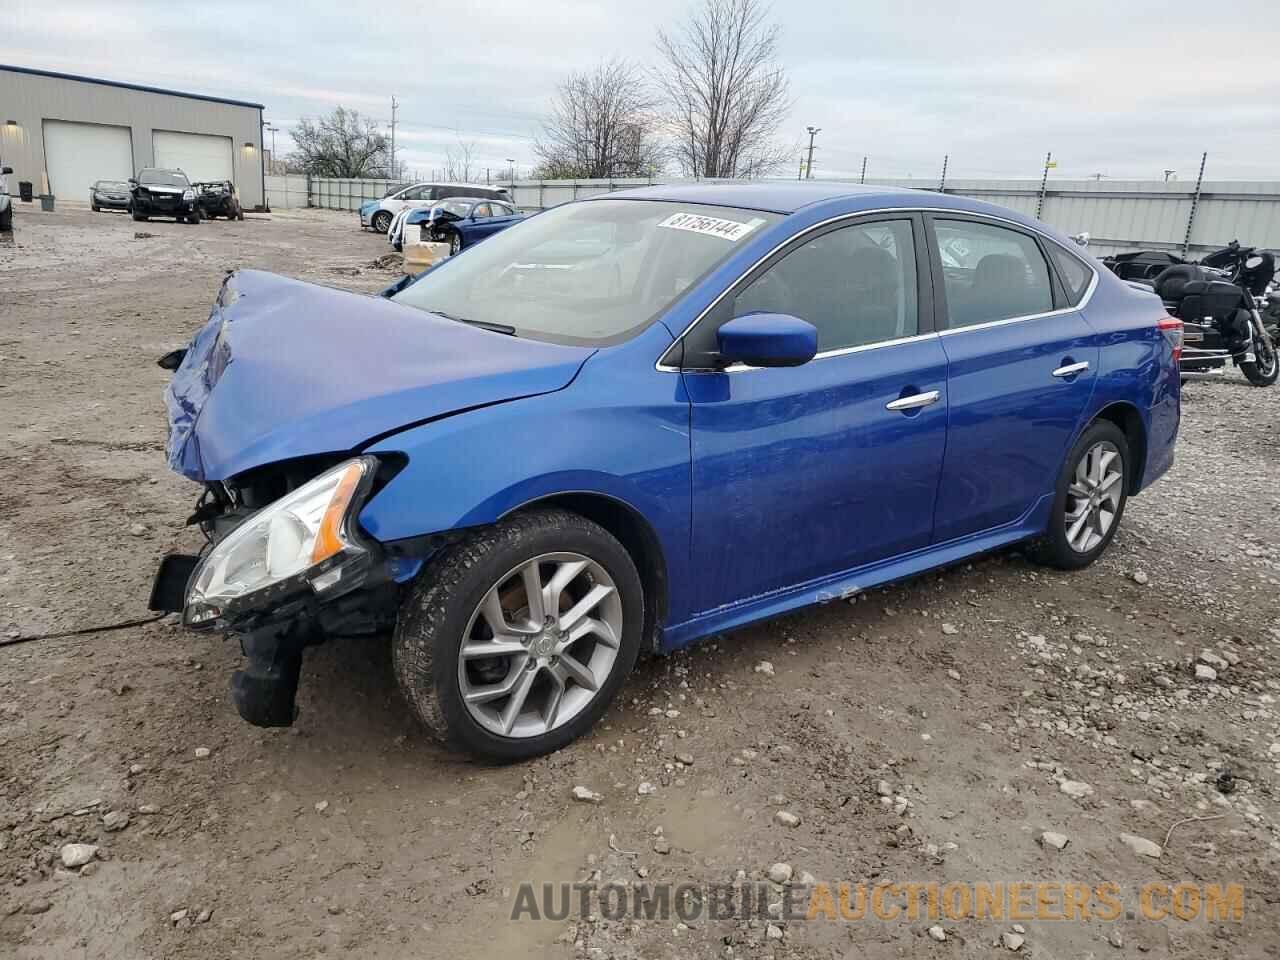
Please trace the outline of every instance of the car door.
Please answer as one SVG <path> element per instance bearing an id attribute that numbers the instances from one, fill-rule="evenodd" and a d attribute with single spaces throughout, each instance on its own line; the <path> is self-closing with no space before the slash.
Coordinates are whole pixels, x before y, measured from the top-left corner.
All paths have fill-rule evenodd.
<path id="1" fill-rule="evenodd" d="M 697 601 L 700 612 L 734 604 L 926 546 L 930 542 L 935 494 L 945 446 L 946 408 L 945 356 L 932 329 L 931 295 L 922 217 L 906 214 L 888 218 L 847 221 L 806 234 L 744 278 L 686 337 L 681 368 L 691 406 L 693 505 L 693 568 L 698 571 Z M 715 330 L 730 318 L 760 311 L 793 314 L 817 327 L 819 353 L 799 368 L 714 368 Z"/>
<path id="2" fill-rule="evenodd" d="M 1096 380 L 1099 348 L 1094 333 L 1047 260 L 1041 239 L 1031 230 L 1006 221 L 939 212 L 929 217 L 930 250 L 934 265 L 941 342 L 948 361 L 949 430 L 934 523 L 934 542 L 944 542 L 1018 521 L 1053 493 L 1059 471 L 1084 414 Z"/>

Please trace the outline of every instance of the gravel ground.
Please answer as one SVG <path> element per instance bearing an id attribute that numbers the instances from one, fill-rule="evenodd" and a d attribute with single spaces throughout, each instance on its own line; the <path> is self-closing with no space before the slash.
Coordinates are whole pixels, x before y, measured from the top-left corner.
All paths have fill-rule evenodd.
<path id="1" fill-rule="evenodd" d="M 1176 469 L 1130 506 L 1113 548 L 1094 568 L 1071 576 L 1043 570 L 1010 551 L 725 637 L 676 656 L 643 661 L 596 732 L 558 754 L 515 767 L 487 768 L 441 752 L 411 721 L 393 689 L 385 643 L 339 643 L 316 650 L 305 663 L 298 725 L 287 731 L 254 730 L 237 719 L 225 686 L 239 655 L 233 644 L 162 624 L 0 648 L 0 956 L 21 958 L 610 957 L 989 957 L 996 956 L 1275 957 L 1280 929 L 1280 707 L 1276 476 L 1280 391 L 1253 388 L 1238 376 L 1188 386 Z M 224 270 L 247 265 L 370 292 L 396 275 L 371 263 L 388 249 L 349 215 L 309 211 L 190 226 L 19 205 L 15 237 L 0 244 L 0 641 L 142 616 L 156 559 L 192 542 L 182 524 L 197 490 L 164 468 L 161 352 L 183 344 L 203 320 Z M 814 880 L 902 884 L 1055 881 L 1118 885 L 1124 908 L 1115 920 L 867 918 L 857 921 L 710 918 L 509 920 L 522 882 L 761 883 L 770 903 Z M 1151 882 L 1244 885 L 1241 921 L 1146 919 L 1136 889 Z"/>

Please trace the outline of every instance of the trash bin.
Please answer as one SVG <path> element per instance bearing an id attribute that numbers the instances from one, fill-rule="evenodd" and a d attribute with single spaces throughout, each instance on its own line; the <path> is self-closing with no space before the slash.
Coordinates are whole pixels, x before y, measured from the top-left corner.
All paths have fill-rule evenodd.
<path id="1" fill-rule="evenodd" d="M 54 195 L 48 194 L 42 194 L 40 197 L 41 207 L 42 211 L 49 212 L 54 211 Z"/>
<path id="2" fill-rule="evenodd" d="M 31 203 L 33 198 L 33 183 L 30 181 L 20 181 L 19 188 L 20 199 L 24 202 Z"/>

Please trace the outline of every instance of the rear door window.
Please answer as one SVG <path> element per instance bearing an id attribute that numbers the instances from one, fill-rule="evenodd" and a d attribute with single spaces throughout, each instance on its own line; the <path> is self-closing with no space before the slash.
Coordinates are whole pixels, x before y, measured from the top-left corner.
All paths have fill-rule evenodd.
<path id="1" fill-rule="evenodd" d="M 944 279 L 948 326 L 955 328 L 1051 312 L 1054 308 L 1053 293 L 1047 264 L 1034 238 L 1018 231 L 990 224 L 964 220 L 934 219 L 933 230 Z"/>

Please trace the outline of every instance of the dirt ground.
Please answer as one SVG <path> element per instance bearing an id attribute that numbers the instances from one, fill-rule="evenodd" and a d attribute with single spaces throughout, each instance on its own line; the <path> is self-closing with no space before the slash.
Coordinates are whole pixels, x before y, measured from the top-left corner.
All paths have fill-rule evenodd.
<path id="1" fill-rule="evenodd" d="M 315 650 L 305 664 L 297 726 L 263 732 L 239 721 L 226 689 L 239 657 L 235 644 L 163 623 L 93 635 L 0 646 L 0 957 L 55 958 L 813 957 L 1273 957 L 1280 953 L 1280 600 L 1276 599 L 1280 390 L 1256 390 L 1236 373 L 1222 382 L 1188 385 L 1176 469 L 1129 506 L 1120 535 L 1100 564 L 1074 576 L 1043 570 L 1011 551 L 721 638 L 680 655 L 643 661 L 594 735 L 537 762 L 493 769 L 444 753 L 415 725 L 396 696 L 384 643 L 346 642 Z M 369 264 L 388 250 L 382 238 L 358 230 L 355 215 L 308 210 L 191 226 L 72 209 L 46 214 L 18 204 L 15 237 L 0 241 L 0 641 L 144 616 L 153 567 L 164 552 L 193 545 L 184 523 L 198 490 L 165 469 L 161 353 L 184 344 L 203 321 L 224 271 L 245 265 L 370 292 L 396 276 Z M 627 884 L 764 882 L 775 863 L 790 865 L 792 891 L 804 883 L 1116 883 L 1124 906 L 1118 919 L 814 919 L 610 918 L 510 920 L 520 883 L 591 881 Z M 1243 884 L 1243 920 L 1147 918 L 1137 891 L 1146 883 Z M 64 868 L 59 851 L 71 841 L 100 847 L 87 868 Z M 1140 836 L 1164 848 L 1158 858 L 1137 854 L 1120 835 Z M 1206 650 L 1218 679 L 1196 679 L 1194 662 Z M 598 804 L 572 800 L 575 785 L 600 793 Z M 1048 830 L 1069 838 L 1061 852 L 1040 838 Z"/>

